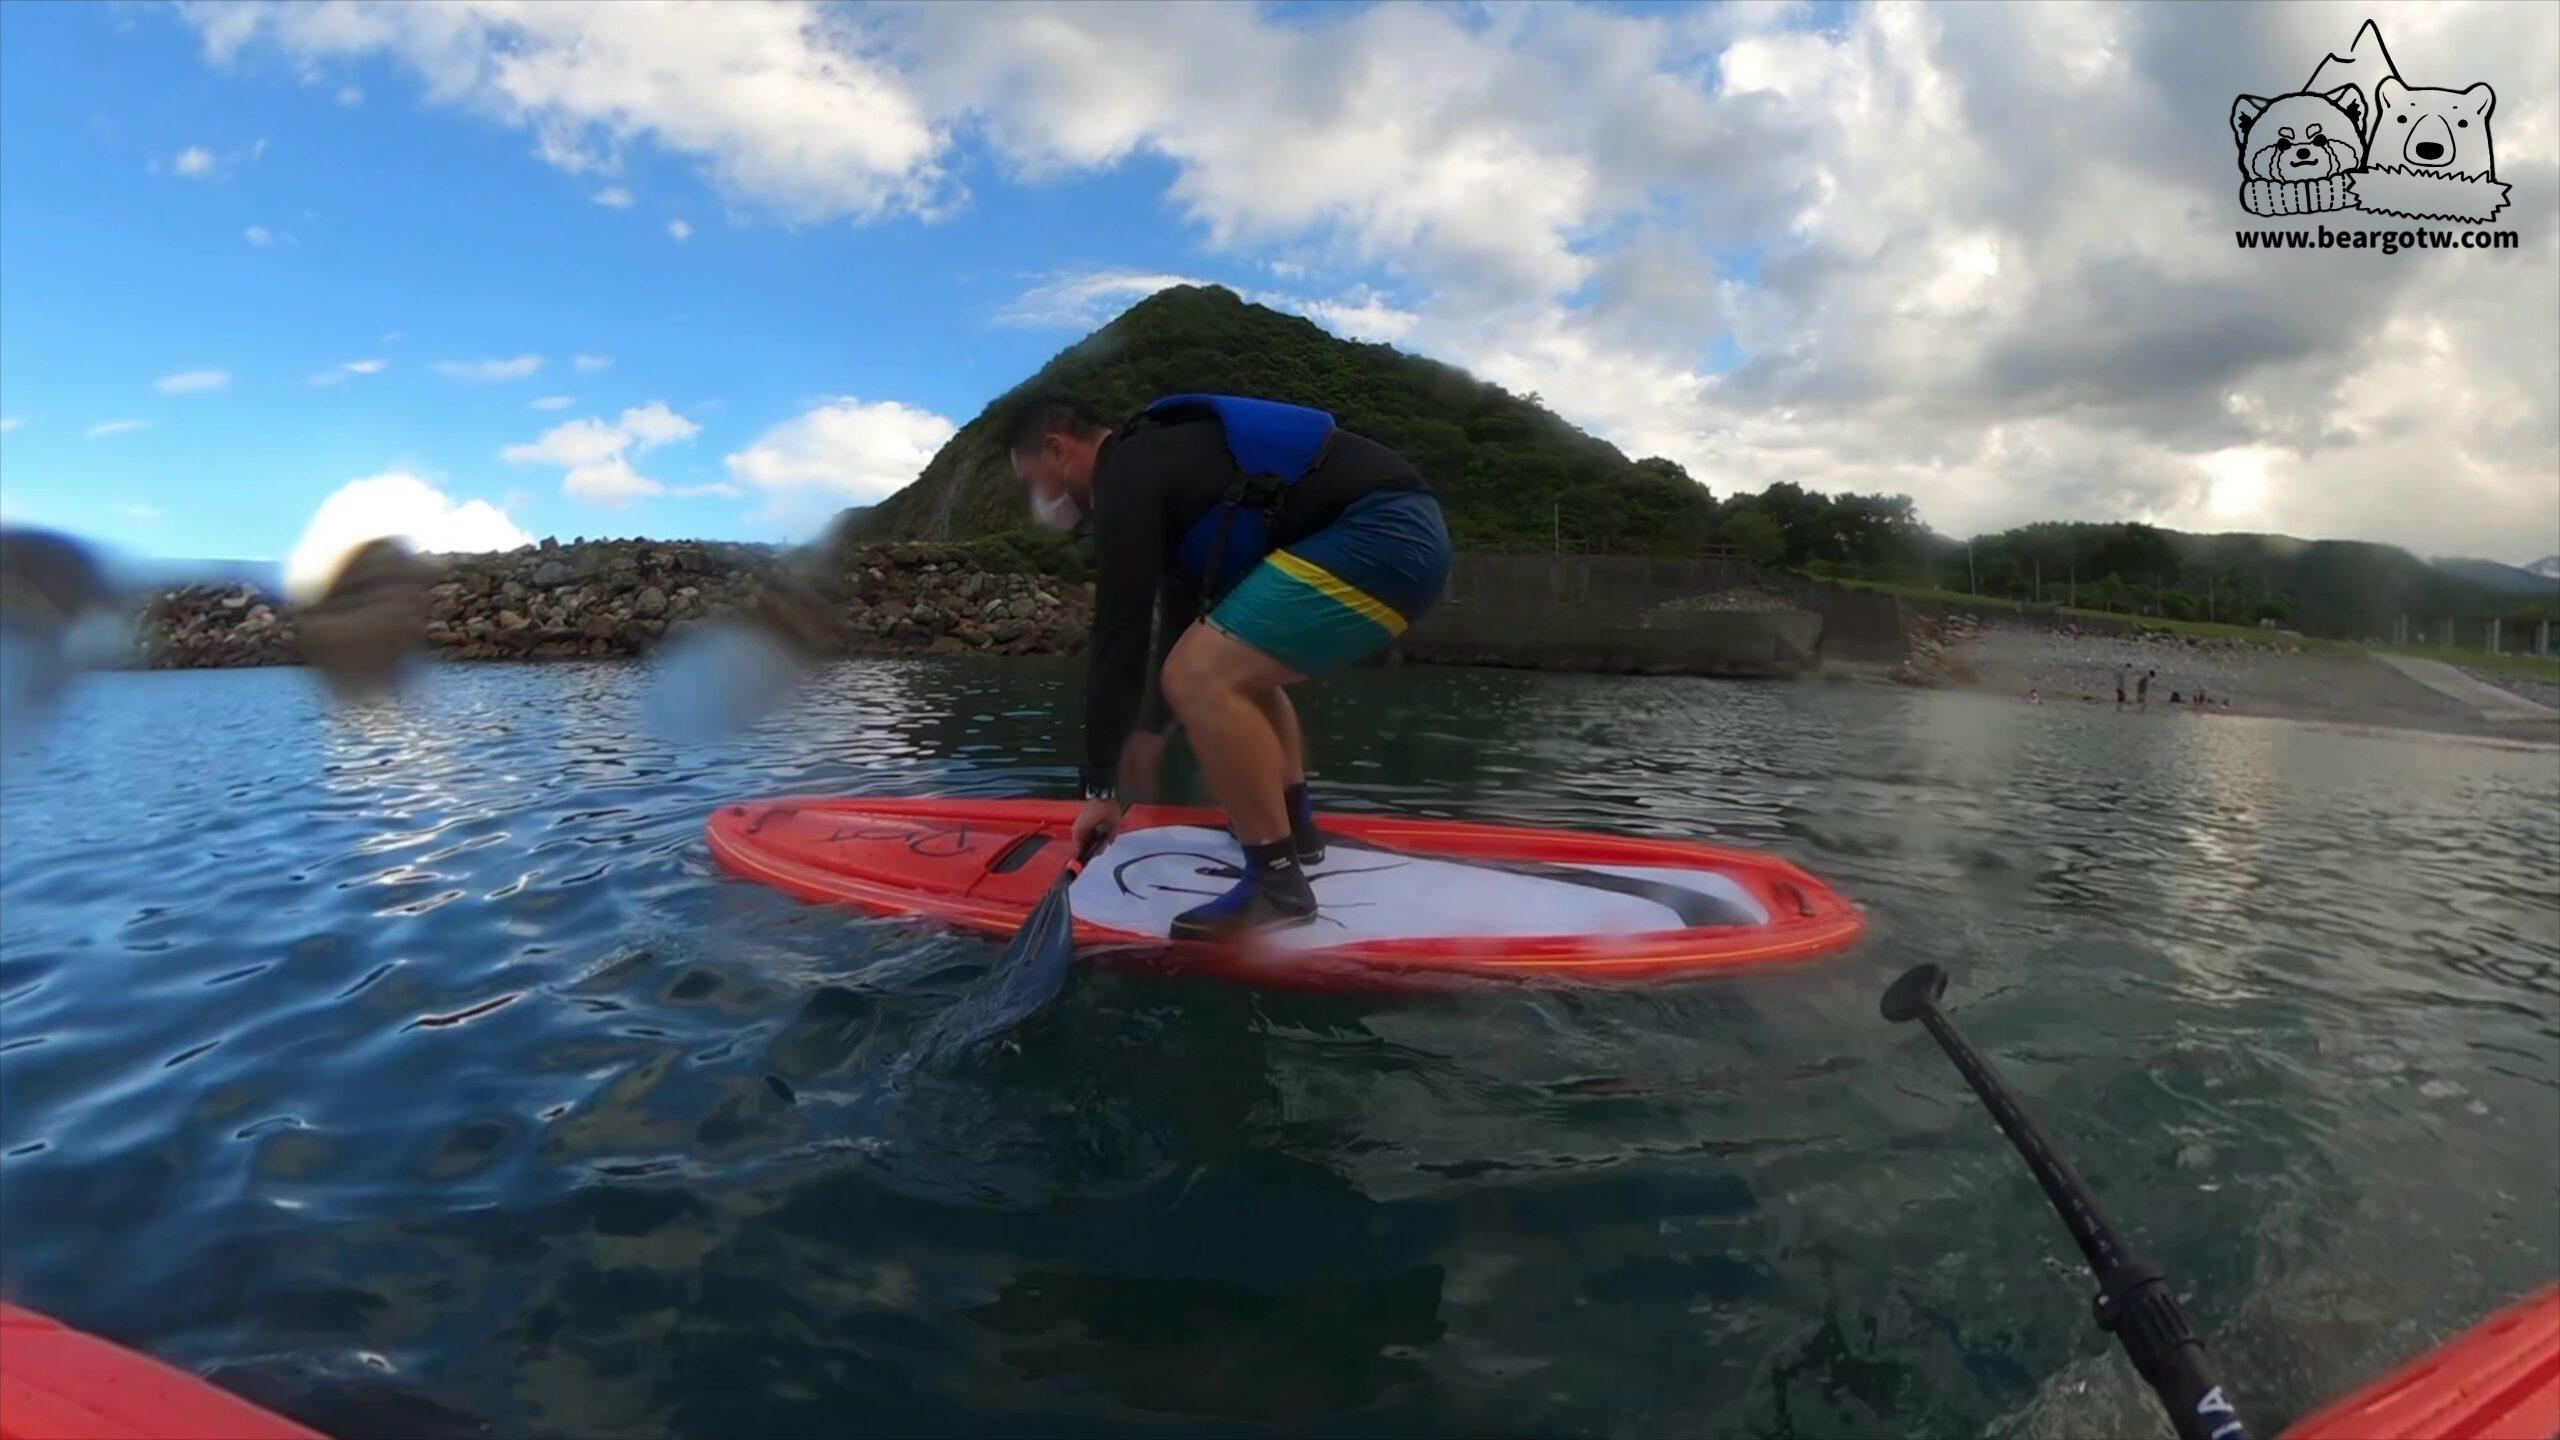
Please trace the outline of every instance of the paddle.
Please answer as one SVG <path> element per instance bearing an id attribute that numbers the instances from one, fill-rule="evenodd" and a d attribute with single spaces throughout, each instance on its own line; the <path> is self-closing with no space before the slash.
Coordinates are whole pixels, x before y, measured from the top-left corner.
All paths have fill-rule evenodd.
<path id="1" fill-rule="evenodd" d="M 1937 1004 L 1948 983 L 1943 969 L 1926 963 L 1905 973 L 1885 992 L 1879 1009 L 1894 1024 L 1920 1019 L 1970 1085 L 2032 1171 L 2100 1281 L 2094 1314 L 2099 1327 L 2116 1335 L 2137 1370 L 2159 1396 L 2182 1440 L 2246 1440 L 2245 1428 L 2222 1388 L 2216 1368 L 2174 1301 L 2161 1274 L 2133 1258 L 2111 1228 L 2088 1189 L 2008 1091 L 1992 1064 L 1971 1046 Z"/>
<path id="2" fill-rule="evenodd" d="M 937 1023 L 932 1041 L 936 1047 L 971 1047 L 1017 1028 L 1047 1006 L 1064 988 L 1072 966 L 1074 919 L 1070 903 L 1070 888 L 1092 858 L 1109 842 L 1110 831 L 1095 835 L 1069 860 L 1003 953 L 975 988 Z"/>

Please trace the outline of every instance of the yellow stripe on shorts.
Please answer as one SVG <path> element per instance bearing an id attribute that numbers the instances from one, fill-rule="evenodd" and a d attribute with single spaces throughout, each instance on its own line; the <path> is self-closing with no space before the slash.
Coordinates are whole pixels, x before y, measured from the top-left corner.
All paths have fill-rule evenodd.
<path id="1" fill-rule="evenodd" d="M 1283 573 L 1386 629 L 1390 635 L 1400 635 L 1408 625 L 1406 618 L 1388 605 L 1330 572 L 1282 549 L 1267 556 L 1268 560 Z"/>

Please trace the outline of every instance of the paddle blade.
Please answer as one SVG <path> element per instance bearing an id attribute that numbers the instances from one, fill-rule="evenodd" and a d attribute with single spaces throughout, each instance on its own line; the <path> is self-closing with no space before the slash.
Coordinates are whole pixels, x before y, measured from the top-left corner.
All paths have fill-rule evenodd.
<path id="1" fill-rule="evenodd" d="M 1065 987 L 1072 969 L 1074 920 L 1067 883 L 1054 885 L 980 984 L 945 1016 L 935 1040 L 944 1047 L 970 1047 L 1011 1031 L 1044 1009 Z"/>

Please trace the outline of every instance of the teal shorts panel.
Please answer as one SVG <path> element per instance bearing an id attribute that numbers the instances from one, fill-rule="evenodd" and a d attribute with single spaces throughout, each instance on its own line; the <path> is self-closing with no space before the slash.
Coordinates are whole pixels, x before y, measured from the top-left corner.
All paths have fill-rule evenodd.
<path id="1" fill-rule="evenodd" d="M 1425 491 L 1379 492 L 1354 503 L 1332 525 L 1261 561 L 1212 611 L 1209 623 L 1305 676 L 1356 664 L 1382 650 L 1436 601 L 1446 584 L 1451 551 L 1436 499 Z"/>

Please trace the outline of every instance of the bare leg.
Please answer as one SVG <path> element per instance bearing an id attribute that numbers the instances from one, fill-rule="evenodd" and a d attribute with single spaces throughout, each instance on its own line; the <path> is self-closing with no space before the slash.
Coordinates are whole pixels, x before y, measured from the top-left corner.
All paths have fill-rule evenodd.
<path id="1" fill-rule="evenodd" d="M 1290 697 L 1284 689 L 1276 686 L 1257 693 L 1256 697 L 1279 740 L 1283 751 L 1283 786 L 1302 784 L 1306 781 L 1305 745 L 1301 726 Z"/>
<path id="2" fill-rule="evenodd" d="M 1297 728 L 1283 698 L 1275 704 L 1262 698 L 1303 677 L 1268 656 L 1203 622 L 1194 624 L 1179 641 L 1164 666 L 1164 695 L 1186 728 L 1212 792 L 1228 812 L 1239 841 L 1249 845 L 1272 843 L 1291 834 L 1282 791 L 1295 762 L 1295 744 L 1284 740 L 1271 712 L 1276 709 L 1289 714 L 1292 741 Z"/>

